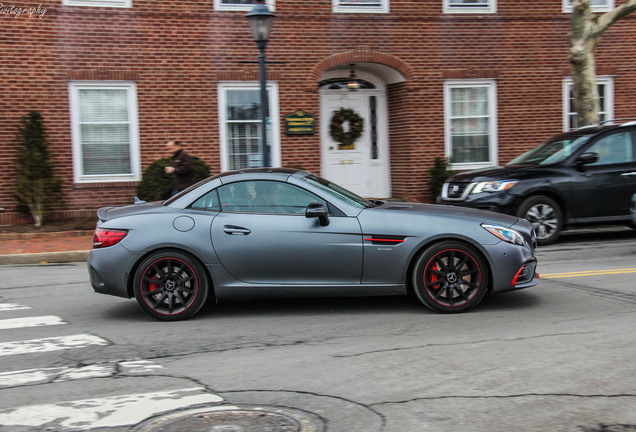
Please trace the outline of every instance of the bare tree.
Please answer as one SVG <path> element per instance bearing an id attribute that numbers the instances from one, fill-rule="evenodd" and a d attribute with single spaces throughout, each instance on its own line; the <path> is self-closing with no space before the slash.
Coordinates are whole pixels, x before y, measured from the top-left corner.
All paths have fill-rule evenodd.
<path id="1" fill-rule="evenodd" d="M 573 79 L 574 107 L 577 113 L 578 126 L 584 126 L 599 123 L 599 98 L 596 80 L 595 57 L 595 51 L 602 35 L 610 26 L 636 9 L 636 0 L 628 0 L 623 4 L 610 11 L 598 16 L 592 13 L 590 6 L 590 0 L 573 0 L 573 5 L 569 38 L 570 46 L 569 58 Z"/>

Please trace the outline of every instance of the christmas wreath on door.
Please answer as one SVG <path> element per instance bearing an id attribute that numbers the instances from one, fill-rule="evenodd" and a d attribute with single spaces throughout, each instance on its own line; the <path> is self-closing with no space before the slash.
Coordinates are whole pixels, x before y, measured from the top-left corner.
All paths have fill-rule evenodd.
<path id="1" fill-rule="evenodd" d="M 330 135 L 333 140 L 339 143 L 339 150 L 351 150 L 355 148 L 354 143 L 362 134 L 364 126 L 364 119 L 352 109 L 348 108 L 341 108 L 334 112 L 330 124 Z M 345 123 L 347 123 L 348 129 L 345 131 Z"/>

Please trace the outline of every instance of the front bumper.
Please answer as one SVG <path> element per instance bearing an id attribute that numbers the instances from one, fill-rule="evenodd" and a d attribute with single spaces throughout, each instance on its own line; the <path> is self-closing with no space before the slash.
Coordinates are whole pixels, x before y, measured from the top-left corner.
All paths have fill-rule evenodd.
<path id="1" fill-rule="evenodd" d="M 498 192 L 485 192 L 474 194 L 469 193 L 475 185 L 471 184 L 466 187 L 463 193 L 452 196 L 446 189 L 438 200 L 440 204 L 450 205 L 473 208 L 512 215 L 516 215 L 517 210 L 523 198 L 518 195 L 513 194 L 508 191 Z"/>

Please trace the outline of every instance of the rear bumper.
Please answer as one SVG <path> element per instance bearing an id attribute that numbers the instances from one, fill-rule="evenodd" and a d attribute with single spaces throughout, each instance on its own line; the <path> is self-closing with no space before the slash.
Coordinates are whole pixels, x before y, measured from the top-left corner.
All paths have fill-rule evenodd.
<path id="1" fill-rule="evenodd" d="M 93 249 L 90 253 L 87 262 L 90 281 L 91 285 L 95 292 L 127 298 L 133 297 L 128 288 L 128 284 L 129 276 L 135 262 L 137 262 L 141 254 L 132 252 L 128 250 L 119 244 L 113 246 L 101 249 Z"/>

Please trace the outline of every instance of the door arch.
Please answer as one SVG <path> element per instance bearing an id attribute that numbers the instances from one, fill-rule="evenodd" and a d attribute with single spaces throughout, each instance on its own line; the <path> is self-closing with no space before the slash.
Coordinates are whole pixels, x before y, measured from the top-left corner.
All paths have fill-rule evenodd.
<path id="1" fill-rule="evenodd" d="M 371 84 L 354 91 L 349 90 L 344 86 L 322 86 L 320 91 L 321 175 L 365 197 L 382 198 L 390 197 L 391 193 L 387 95 L 385 82 L 369 68 L 356 64 L 354 68 L 355 74 L 359 79 Z M 364 119 L 364 127 L 361 135 L 352 146 L 342 146 L 332 138 L 329 131 L 334 112 L 342 108 L 351 109 Z M 321 83 L 332 82 L 338 78 L 350 77 L 350 65 L 343 65 L 327 71 L 320 78 Z"/>

